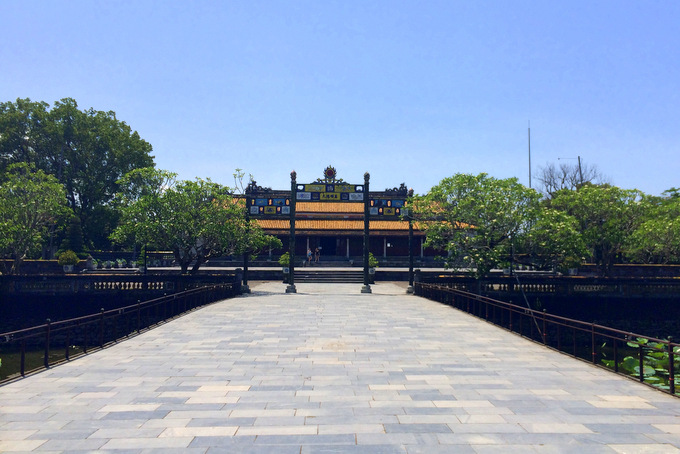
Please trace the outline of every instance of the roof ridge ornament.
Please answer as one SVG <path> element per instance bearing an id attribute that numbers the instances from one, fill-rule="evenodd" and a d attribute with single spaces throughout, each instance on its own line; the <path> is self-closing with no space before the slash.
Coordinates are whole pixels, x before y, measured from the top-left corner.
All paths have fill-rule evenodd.
<path id="1" fill-rule="evenodd" d="M 404 182 L 398 187 L 391 188 L 386 188 L 385 193 L 387 193 L 393 195 L 400 195 L 407 196 L 408 194 L 408 190 Z"/>
<path id="2" fill-rule="evenodd" d="M 250 182 L 247 186 L 245 192 L 247 194 L 266 192 L 272 192 L 272 189 L 270 187 L 266 187 L 258 186 L 256 181 L 252 178 Z"/>
<path id="3" fill-rule="evenodd" d="M 317 179 L 315 183 L 345 183 L 344 179 L 337 179 L 337 172 L 334 167 L 329 165 L 324 171 L 324 177 Z"/>

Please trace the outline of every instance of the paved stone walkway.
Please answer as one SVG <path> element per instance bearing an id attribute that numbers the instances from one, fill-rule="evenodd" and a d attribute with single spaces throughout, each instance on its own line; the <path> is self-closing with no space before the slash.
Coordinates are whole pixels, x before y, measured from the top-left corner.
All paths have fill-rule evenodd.
<path id="1" fill-rule="evenodd" d="M 678 453 L 680 445 L 680 400 L 544 348 L 450 308 L 404 293 L 404 288 L 390 283 L 373 285 L 374 294 L 360 294 L 360 285 L 297 284 L 299 294 L 286 295 L 284 283 L 255 284 L 251 295 L 217 303 L 114 346 L 0 388 L 0 451 L 4 452 L 249 453 L 514 453 L 624 453 Z"/>

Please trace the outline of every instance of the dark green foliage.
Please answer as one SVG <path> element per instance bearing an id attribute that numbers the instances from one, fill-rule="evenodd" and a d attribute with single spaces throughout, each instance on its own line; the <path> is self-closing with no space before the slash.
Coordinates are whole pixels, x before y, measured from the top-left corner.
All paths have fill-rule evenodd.
<path id="1" fill-rule="evenodd" d="M 65 189 L 69 206 L 80 220 L 86 247 L 109 248 L 110 242 L 107 237 L 111 226 L 102 236 L 102 227 L 117 219 L 101 207 L 109 207 L 115 194 L 119 189 L 117 181 L 128 172 L 136 168 L 153 166 L 152 147 L 124 122 L 118 120 L 113 111 L 79 110 L 75 100 L 66 98 L 54 103 L 52 110 L 46 102 L 33 102 L 29 99 L 19 99 L 15 102 L 0 103 L 0 173 L 4 173 L 10 164 L 20 162 L 29 163 L 48 174 L 55 176 Z"/>

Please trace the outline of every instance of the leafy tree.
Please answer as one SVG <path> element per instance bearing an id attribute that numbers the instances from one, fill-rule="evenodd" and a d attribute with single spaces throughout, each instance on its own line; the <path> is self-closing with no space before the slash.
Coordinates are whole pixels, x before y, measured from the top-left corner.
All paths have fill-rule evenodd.
<path id="1" fill-rule="evenodd" d="M 563 212 L 549 208 L 545 208 L 540 211 L 536 220 L 532 225 L 526 237 L 525 247 L 530 253 L 532 264 L 545 268 L 548 267 L 563 272 L 570 268 L 578 267 L 583 261 L 587 253 L 587 249 L 579 230 L 578 221 L 573 217 Z"/>
<path id="2" fill-rule="evenodd" d="M 60 248 L 63 251 L 70 250 L 76 253 L 82 253 L 84 249 L 82 230 L 80 220 L 77 216 L 71 216 L 66 231 L 65 237 L 61 243 Z"/>
<path id="3" fill-rule="evenodd" d="M 0 173 L 6 172 L 10 165 L 23 162 L 32 165 L 49 173 L 48 153 L 45 151 L 50 148 L 49 139 L 49 121 L 48 104 L 44 102 L 33 102 L 28 99 L 17 99 L 16 103 L 8 102 L 0 103 Z"/>
<path id="4" fill-rule="evenodd" d="M 9 274 L 18 274 L 22 261 L 30 255 L 39 251 L 50 227 L 54 225 L 59 217 L 67 212 L 65 194 L 63 186 L 52 176 L 25 163 L 20 163 L 9 166 L 0 187 L 0 255 L 14 259 Z"/>
<path id="5" fill-rule="evenodd" d="M 85 241 L 91 246 L 108 247 L 108 229 L 118 219 L 110 203 L 118 189 L 117 181 L 128 172 L 136 168 L 153 166 L 152 147 L 124 122 L 118 120 L 113 111 L 79 110 L 75 100 L 66 98 L 55 103 L 52 109 L 45 102 L 32 102 L 28 99 L 19 99 L 14 103 L 10 102 L 0 103 L 0 172 L 13 162 L 28 162 L 47 173 L 55 176 L 65 186 L 69 206 L 81 220 Z"/>
<path id="6" fill-rule="evenodd" d="M 645 204 L 640 203 L 643 195 L 639 190 L 625 190 L 611 185 L 586 185 L 576 190 L 564 190 L 557 193 L 550 203 L 551 207 L 573 216 L 579 222 L 579 230 L 590 253 L 590 258 L 597 264 L 602 275 L 608 275 L 614 263 L 620 260 L 630 236 L 639 225 L 645 213 Z"/>
<path id="7" fill-rule="evenodd" d="M 120 243 L 132 240 L 159 248 L 172 250 L 176 261 L 180 265 L 182 273 L 186 273 L 193 263 L 191 272 L 195 273 L 209 258 L 253 251 L 272 242 L 256 224 L 246 224 L 244 199 L 233 196 L 231 189 L 208 180 L 198 179 L 194 181 L 177 181 L 173 173 L 152 169 L 139 169 L 128 174 L 121 180 L 121 186 L 127 189 L 119 195 L 122 211 L 122 223 L 111 235 L 114 240 Z"/>
<path id="8" fill-rule="evenodd" d="M 673 188 L 664 192 L 663 197 L 647 197 L 642 200 L 648 205 L 646 215 L 639 225 L 632 233 L 626 242 L 627 256 L 634 260 L 645 263 L 680 263 L 680 195 L 677 189 Z"/>
<path id="9" fill-rule="evenodd" d="M 487 275 L 491 269 L 506 264 L 510 255 L 513 240 L 520 240 L 536 217 L 540 195 L 535 191 L 520 184 L 516 178 L 497 179 L 482 173 L 478 175 L 458 174 L 443 180 L 424 197 L 414 200 L 413 209 L 415 219 L 425 225 L 427 238 L 426 245 L 447 251 L 446 266 L 457 267 L 468 264 L 475 268 L 473 272 L 478 278 Z"/>

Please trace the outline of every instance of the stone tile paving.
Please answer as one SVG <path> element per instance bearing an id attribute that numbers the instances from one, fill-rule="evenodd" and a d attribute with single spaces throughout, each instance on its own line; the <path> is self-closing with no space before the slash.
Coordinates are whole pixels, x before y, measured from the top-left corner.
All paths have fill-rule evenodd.
<path id="1" fill-rule="evenodd" d="M 668 453 L 680 451 L 680 400 L 547 349 L 437 303 L 404 294 L 404 287 L 386 283 L 374 285 L 372 294 L 360 294 L 360 285 L 297 284 L 298 294 L 286 294 L 282 283 L 255 283 L 251 295 L 217 303 L 114 346 L 0 388 L 0 452 L 253 453 L 516 453 L 638 453 Z"/>

